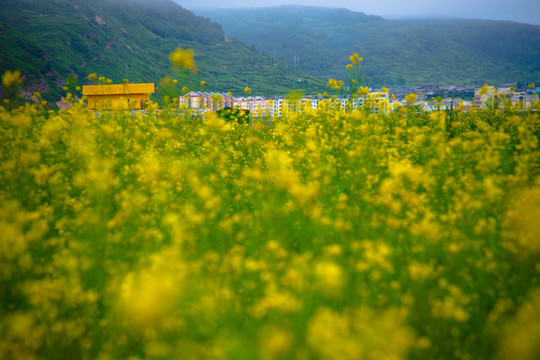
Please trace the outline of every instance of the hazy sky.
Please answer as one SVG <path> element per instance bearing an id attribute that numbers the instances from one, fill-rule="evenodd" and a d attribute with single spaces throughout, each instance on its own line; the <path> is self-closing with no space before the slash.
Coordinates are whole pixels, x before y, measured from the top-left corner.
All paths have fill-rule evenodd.
<path id="1" fill-rule="evenodd" d="M 360 11 L 370 15 L 377 15 L 387 18 L 414 17 L 452 17 L 501 20 L 509 20 L 540 25 L 540 0 L 355 0 L 264 0 L 260 1 L 244 0 L 174 0 L 186 9 L 194 9 L 208 7 L 216 8 L 277 6 L 281 5 L 292 4 L 311 6 L 336 7 L 344 7 L 356 11 Z"/>

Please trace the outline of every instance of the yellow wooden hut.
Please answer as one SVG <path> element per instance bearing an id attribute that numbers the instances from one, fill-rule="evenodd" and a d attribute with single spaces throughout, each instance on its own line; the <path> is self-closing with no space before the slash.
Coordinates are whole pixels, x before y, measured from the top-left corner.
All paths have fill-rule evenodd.
<path id="1" fill-rule="evenodd" d="M 93 85 L 83 86 L 83 93 L 87 98 L 89 108 L 97 110 L 137 110 L 144 109 L 146 104 L 150 99 L 150 94 L 154 93 L 154 83 L 141 83 L 137 84 L 122 84 L 100 85 Z"/>

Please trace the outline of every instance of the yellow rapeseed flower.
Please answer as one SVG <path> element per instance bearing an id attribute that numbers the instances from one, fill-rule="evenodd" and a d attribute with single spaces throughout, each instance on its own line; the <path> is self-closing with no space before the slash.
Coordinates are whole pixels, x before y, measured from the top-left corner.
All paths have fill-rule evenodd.
<path id="1" fill-rule="evenodd" d="M 517 193 L 512 199 L 512 206 L 508 212 L 507 218 L 511 225 L 512 229 L 511 234 L 513 239 L 524 249 L 527 254 L 540 254 L 540 225 L 537 220 L 540 215 L 540 187 L 534 187 L 532 188 L 524 189 Z"/>
<path id="2" fill-rule="evenodd" d="M 377 312 L 369 308 L 354 309 L 340 312 L 322 305 L 308 321 L 307 338 L 308 345 L 317 358 L 330 360 L 379 359 L 405 359 L 409 349 L 413 346 L 416 339 L 414 332 L 405 325 L 404 314 L 395 309 L 391 309 L 383 312 Z"/>
<path id="3" fill-rule="evenodd" d="M 274 326 L 276 327 L 267 327 L 262 329 L 259 336 L 261 358 L 266 359 L 278 359 L 288 352 L 292 345 L 293 341 L 293 337 L 291 333 L 287 331 L 280 327 Z"/>
<path id="4" fill-rule="evenodd" d="M 7 88 L 11 87 L 15 85 L 22 85 L 23 80 L 22 80 L 21 76 L 21 72 L 18 70 L 12 72 L 8 70 L 3 74 L 2 79 L 2 85 Z"/>
<path id="5" fill-rule="evenodd" d="M 331 88 L 335 88 L 337 85 L 337 80 L 331 78 L 331 79 L 328 80 L 328 84 Z"/>
<path id="6" fill-rule="evenodd" d="M 349 59 L 353 65 L 355 65 L 362 61 L 358 54 L 356 53 L 355 53 L 351 55 L 350 54 Z M 352 66 L 351 67 L 352 69 Z"/>
<path id="7" fill-rule="evenodd" d="M 198 69 L 194 60 L 194 51 L 191 49 L 186 49 L 178 48 L 169 55 L 170 60 L 175 66 L 185 68 L 189 70 L 193 73 L 196 73 Z"/>
<path id="8" fill-rule="evenodd" d="M 479 94 L 482 95 L 486 95 L 490 89 L 489 85 L 486 82 L 479 91 Z"/>
<path id="9" fill-rule="evenodd" d="M 369 93 L 370 92 L 368 87 L 359 87 L 358 92 L 359 95 L 363 96 L 367 96 Z"/>
<path id="10" fill-rule="evenodd" d="M 161 82 L 163 85 L 167 85 L 171 84 L 172 80 L 169 76 L 165 76 L 161 81 Z"/>
<path id="11" fill-rule="evenodd" d="M 525 360 L 539 359 L 540 355 L 540 288 L 537 287 L 532 290 L 528 297 L 518 309 L 513 319 L 504 324 L 503 329 L 501 333 L 497 359 L 501 359 L 517 358 Z"/>
<path id="12" fill-rule="evenodd" d="M 319 289 L 323 294 L 327 296 L 332 298 L 339 297 L 345 284 L 345 275 L 342 268 L 334 262 L 323 260 L 325 261 L 318 262 L 315 267 L 315 272 L 316 282 Z"/>
<path id="13" fill-rule="evenodd" d="M 416 103 L 417 97 L 418 96 L 414 93 L 410 93 L 405 96 L 405 100 L 408 104 L 412 104 Z"/>

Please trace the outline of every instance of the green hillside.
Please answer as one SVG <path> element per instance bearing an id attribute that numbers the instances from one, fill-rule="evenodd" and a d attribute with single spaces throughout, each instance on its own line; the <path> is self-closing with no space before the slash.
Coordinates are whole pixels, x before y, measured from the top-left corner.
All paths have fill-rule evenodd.
<path id="1" fill-rule="evenodd" d="M 321 80 L 283 63 L 264 56 L 236 40 L 227 39 L 219 24 L 195 15 L 170 0 L 96 0 L 92 1 L 72 0 L 4 0 L 0 10 L 0 25 L 2 29 L 0 36 L 0 71 L 20 69 L 26 78 L 27 91 L 39 90 L 55 98 L 68 75 L 75 75 L 83 84 L 88 74 L 95 73 L 119 82 L 126 78 L 133 82 L 158 82 L 164 75 L 177 76 L 171 68 L 168 56 L 177 47 L 194 49 L 199 72 L 196 76 L 181 78 L 182 84 L 192 89 L 200 88 L 200 80 L 206 80 L 208 90 L 231 91 L 236 94 L 241 94 L 245 86 L 249 86 L 255 94 L 274 94 L 285 93 L 294 88 L 299 88 L 307 92 L 319 92 L 324 84 Z"/>
<path id="2" fill-rule="evenodd" d="M 432 83 L 441 85 L 462 84 L 475 84 L 509 82 L 532 82 L 540 80 L 540 26 L 500 21 L 461 20 L 393 21 L 343 9 L 290 6 L 271 8 L 237 9 L 200 9 L 195 12 L 222 24 L 226 33 L 263 53 L 285 61 L 294 66 L 324 79 L 331 77 L 343 79 L 347 77 L 345 69 L 348 55 L 357 51 L 364 59 L 363 68 L 373 85 L 408 86 Z"/>
<path id="3" fill-rule="evenodd" d="M 4 24 L 0 24 L 0 72 L 3 74 L 5 70 L 19 70 L 28 77 L 33 79 L 33 88 L 37 91 L 46 91 L 50 88 L 44 78 L 51 72 L 50 62 L 47 61 L 47 55 L 45 51 L 34 42 L 30 40 L 21 33 L 10 28 Z M 55 90 L 55 95 L 59 95 L 59 89 L 57 86 Z"/>

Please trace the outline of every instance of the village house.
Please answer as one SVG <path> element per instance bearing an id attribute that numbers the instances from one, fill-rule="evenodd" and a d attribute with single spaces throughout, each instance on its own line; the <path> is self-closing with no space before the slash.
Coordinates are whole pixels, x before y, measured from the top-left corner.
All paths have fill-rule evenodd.
<path id="1" fill-rule="evenodd" d="M 234 107 L 234 97 L 227 94 L 221 93 L 215 93 L 191 91 L 191 92 L 179 97 L 179 106 L 182 107 L 195 110 L 211 110 L 216 111 L 223 108 L 228 107 Z"/>
<path id="2" fill-rule="evenodd" d="M 252 117 L 267 116 L 277 118 L 288 112 L 299 111 L 306 106 L 316 110 L 321 101 L 330 101 L 337 102 L 341 108 L 358 109 L 368 104 L 372 111 L 388 113 L 397 107 L 405 105 L 405 101 L 399 101 L 395 96 L 391 100 L 388 91 L 372 91 L 365 97 L 358 97 L 338 96 L 332 100 L 313 97 L 306 97 L 296 100 L 292 100 L 285 97 L 276 97 L 269 99 L 259 96 L 241 97 L 235 98 L 230 94 L 192 91 L 178 98 L 180 107 L 196 110 L 200 112 L 209 111 L 216 111 L 227 108 L 250 111 Z M 496 95 L 499 100 L 506 99 L 515 104 L 521 104 L 525 107 L 530 106 L 533 102 L 538 100 L 538 93 L 531 90 L 527 92 L 517 92 L 512 88 L 508 87 L 502 88 L 486 87 L 482 90 L 477 89 L 474 104 L 485 107 L 488 100 Z M 417 103 L 423 111 L 448 110 L 452 107 L 468 108 L 474 103 L 447 97 L 441 102 L 427 101 L 418 96 Z"/>
<path id="3" fill-rule="evenodd" d="M 150 95 L 154 93 L 154 83 L 140 83 L 138 84 L 87 85 L 83 86 L 82 94 L 87 97 L 88 107 L 95 110 L 143 110 L 150 99 Z"/>
<path id="4" fill-rule="evenodd" d="M 493 86 L 485 86 L 477 90 L 476 88 L 473 102 L 476 107 L 486 108 L 490 104 L 496 104 L 501 107 L 504 107 L 505 102 L 509 102 L 514 106 L 518 105 L 525 109 L 531 107 L 534 102 L 538 101 L 538 89 L 530 89 L 527 91 L 516 91 L 515 87 L 509 86 L 501 87 L 497 88 Z"/>
<path id="5" fill-rule="evenodd" d="M 233 103 L 233 108 L 243 110 L 250 110 L 249 99 L 245 97 L 241 97 L 237 98 L 234 98 Z"/>

